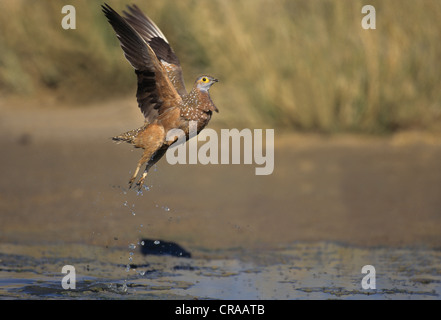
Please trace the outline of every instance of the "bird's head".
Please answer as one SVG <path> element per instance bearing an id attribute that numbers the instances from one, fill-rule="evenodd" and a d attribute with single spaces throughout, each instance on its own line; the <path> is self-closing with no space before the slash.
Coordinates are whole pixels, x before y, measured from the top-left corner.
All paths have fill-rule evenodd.
<path id="1" fill-rule="evenodd" d="M 203 75 L 199 77 L 196 80 L 195 84 L 196 88 L 202 91 L 208 92 L 209 88 L 215 83 L 219 81 L 219 80 L 207 75 Z"/>

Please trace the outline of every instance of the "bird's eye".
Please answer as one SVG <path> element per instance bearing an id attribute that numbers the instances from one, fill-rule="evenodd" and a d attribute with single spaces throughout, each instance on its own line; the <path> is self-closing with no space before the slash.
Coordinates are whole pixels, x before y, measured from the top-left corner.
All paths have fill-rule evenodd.
<path id="1" fill-rule="evenodd" d="M 208 79 L 205 77 L 203 77 L 202 80 L 202 82 L 206 83 L 207 81 L 208 83 Z"/>

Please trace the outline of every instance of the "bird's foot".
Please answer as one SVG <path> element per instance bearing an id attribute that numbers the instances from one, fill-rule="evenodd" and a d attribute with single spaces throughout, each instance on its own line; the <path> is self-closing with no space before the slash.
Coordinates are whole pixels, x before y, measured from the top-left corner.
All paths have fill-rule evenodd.
<path id="1" fill-rule="evenodd" d="M 147 172 L 144 172 L 143 174 L 136 184 L 136 189 L 137 187 L 138 192 L 142 191 L 142 189 L 144 185 L 145 179 L 147 175 Z"/>
<path id="2" fill-rule="evenodd" d="M 128 185 L 129 183 L 129 189 L 131 189 L 136 178 L 137 177 L 132 177 L 129 181 Z"/>
<path id="3" fill-rule="evenodd" d="M 145 178 L 143 177 L 141 178 L 140 178 L 138 182 L 136 184 L 136 188 L 138 192 L 142 191 L 143 185 L 144 187 L 144 182 Z"/>

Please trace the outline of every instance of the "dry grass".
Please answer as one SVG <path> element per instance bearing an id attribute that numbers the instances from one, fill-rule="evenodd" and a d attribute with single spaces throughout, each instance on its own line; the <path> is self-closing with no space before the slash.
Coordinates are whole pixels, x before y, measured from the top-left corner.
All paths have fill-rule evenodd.
<path id="1" fill-rule="evenodd" d="M 309 131 L 332 132 L 389 132 L 402 129 L 440 129 L 441 123 L 441 2 L 437 0 L 385 0 L 381 1 L 341 0 L 192 0 L 150 0 L 136 3 L 154 19 L 167 36 L 181 60 L 189 87 L 200 72 L 211 72 L 223 81 L 212 90 L 213 98 L 221 110 L 224 125 L 280 127 Z M 0 1 L 0 88 L 2 94 L 26 95 L 30 97 L 48 94 L 80 104 L 110 98 L 115 95 L 134 94 L 136 80 L 129 64 L 125 61 L 113 32 L 102 14 L 99 1 L 52 1 Z M 63 30 L 61 26 L 61 7 L 65 4 L 75 5 L 77 12 L 77 30 Z M 361 28 L 361 9 L 364 4 L 374 5 L 377 12 L 377 30 L 365 30 Z M 109 1 L 119 11 L 130 1 Z"/>

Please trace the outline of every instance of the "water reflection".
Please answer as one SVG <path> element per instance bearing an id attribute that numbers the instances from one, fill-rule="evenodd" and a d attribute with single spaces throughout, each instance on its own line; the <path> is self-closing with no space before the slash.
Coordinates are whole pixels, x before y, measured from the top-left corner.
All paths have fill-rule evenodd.
<path id="1" fill-rule="evenodd" d="M 55 299 L 249 299 L 439 299 L 441 294 L 441 251 L 425 249 L 360 248 L 320 242 L 316 243 L 297 243 L 285 248 L 265 251 L 251 251 L 195 252 L 193 259 L 168 256 L 144 256 L 139 253 L 129 271 L 125 271 L 126 249 L 74 245 L 49 247 L 1 245 L 0 298 Z M 61 267 L 66 264 L 74 265 L 77 273 L 77 290 L 63 290 L 61 284 Z M 360 270 L 368 263 L 376 268 L 376 289 L 364 290 L 360 282 L 365 275 Z"/>

